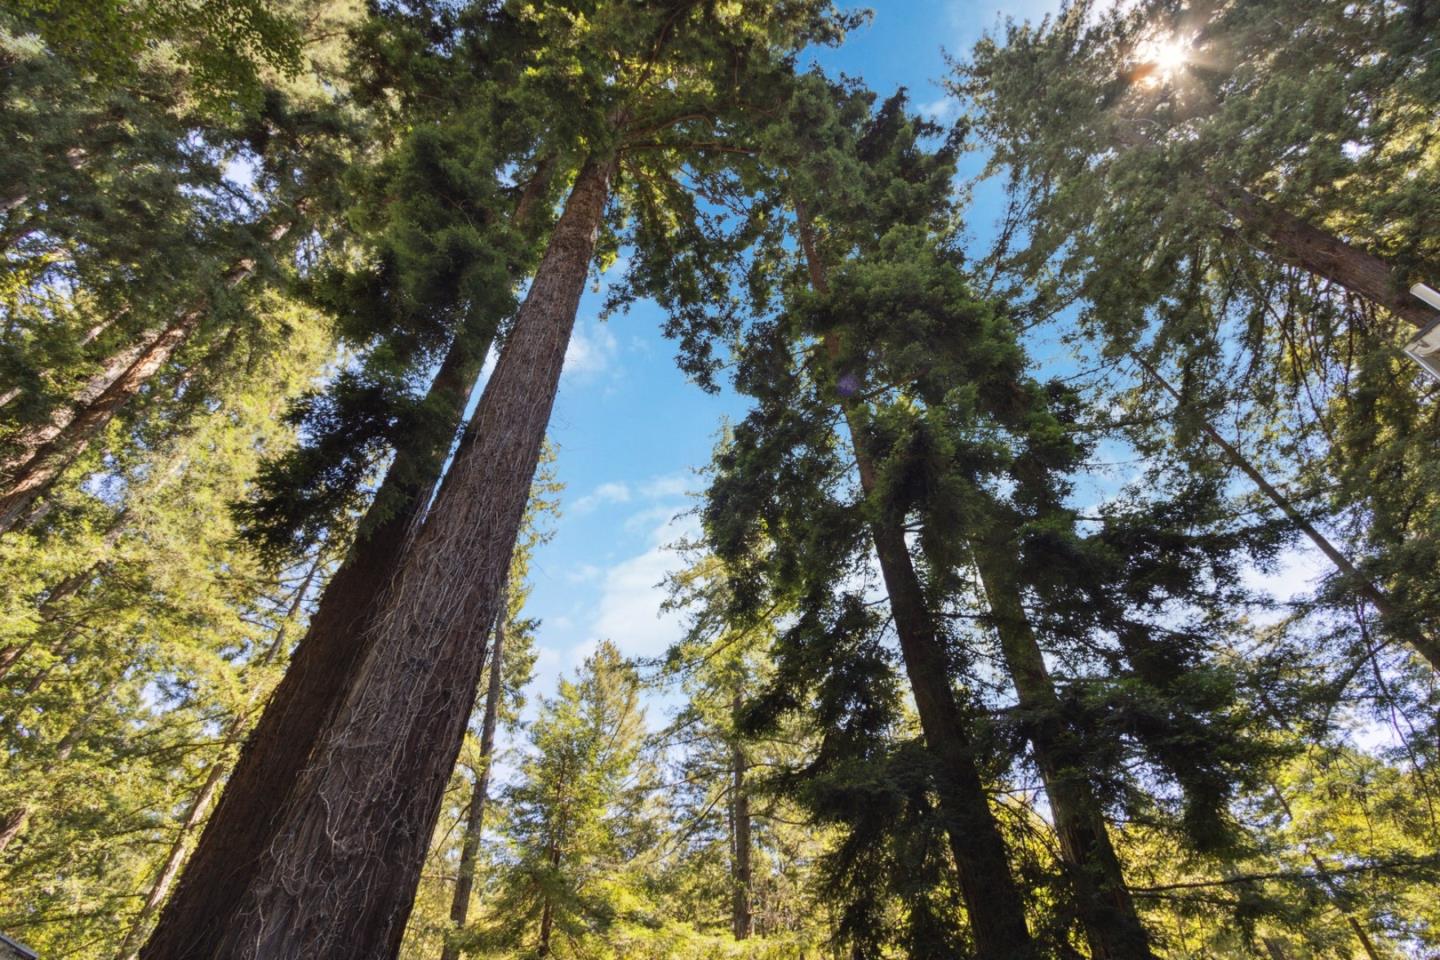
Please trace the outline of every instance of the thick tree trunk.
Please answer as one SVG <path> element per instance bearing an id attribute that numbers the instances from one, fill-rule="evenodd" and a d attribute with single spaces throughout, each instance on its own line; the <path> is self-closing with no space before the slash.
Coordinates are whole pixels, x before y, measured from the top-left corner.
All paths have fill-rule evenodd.
<path id="1" fill-rule="evenodd" d="M 117 412 L 135 397 L 186 341 L 210 308 L 203 300 L 182 311 L 171 324 L 144 345 L 142 350 L 90 401 L 55 415 L 47 426 L 22 438 L 20 456 L 9 463 L 0 497 L 0 536 L 24 523 L 34 502 L 47 492 L 62 472 L 86 450 L 91 442 L 105 429 Z M 257 266 L 252 258 L 238 261 L 223 277 L 223 284 L 231 288 L 253 275 Z M 108 367 L 86 384 L 82 395 L 112 373 Z M 289 225 L 272 231 L 271 239 L 280 239 Z M 124 350 L 111 360 L 117 364 L 130 355 Z"/>
<path id="2" fill-rule="evenodd" d="M 416 527 L 429 499 L 429 482 L 420 484 L 421 492 L 405 489 L 399 477 L 417 475 L 438 481 L 443 461 L 421 450 L 400 448 L 374 500 L 392 505 L 391 515 L 375 524 L 362 523 L 363 534 L 328 584 L 306 632 L 246 744 L 175 890 L 141 955 L 147 960 L 210 960 L 237 904 L 236 892 L 248 884 L 279 823 L 281 813 L 324 730 L 339 709 L 371 647 L 370 627 L 380 599 L 397 571 L 410 530 Z M 458 425 L 489 348 L 491 339 L 462 333 L 451 346 L 428 392 L 427 402 L 447 410 Z M 518 203 L 514 220 L 523 227 L 548 186 L 550 165 L 546 162 Z"/>
<path id="3" fill-rule="evenodd" d="M 503 694 L 503 661 L 506 611 L 506 589 L 501 587 L 501 608 L 496 616 L 489 668 L 490 673 L 481 735 L 479 763 L 468 809 L 456 885 L 450 915 L 457 928 L 463 928 L 467 921 L 477 868 L 480 841 L 482 836 L 500 701 Z M 459 947 L 448 941 L 442 950 L 441 960 L 459 960 Z"/>
<path id="4" fill-rule="evenodd" d="M 1088 778 L 1082 750 L 1061 719 L 1059 699 L 1039 645 L 1022 605 L 1014 563 L 1013 544 L 999 532 L 985 542 L 972 542 L 972 551 L 1007 668 L 1015 687 L 1026 730 L 1049 799 L 1065 870 L 1073 885 L 1079 914 L 1094 960 L 1153 959 L 1146 932 L 1124 879 L 1122 867 L 1111 841 L 1102 808 Z"/>
<path id="5" fill-rule="evenodd" d="M 927 749 L 937 762 L 936 787 L 976 946 L 982 957 L 1020 959 L 1035 956 L 1035 947 L 1026 925 L 1023 897 L 1011 874 L 1006 847 L 990 807 L 972 750 L 968 725 L 952 686 L 948 659 L 909 551 L 900 518 L 888 517 L 872 521 L 871 531 L 906 669 Z M 850 437 L 863 492 L 870 497 L 878 486 L 876 469 L 866 446 L 863 419 L 854 400 L 840 400 Z M 828 293 L 828 280 L 805 209 L 797 206 L 801 243 L 815 290 L 823 295 Z M 832 370 L 840 357 L 840 345 L 835 334 L 826 335 L 824 345 Z"/>
<path id="6" fill-rule="evenodd" d="M 1345 578 L 1347 584 L 1363 599 L 1371 604 L 1384 620 L 1394 619 L 1397 613 L 1387 594 L 1359 572 L 1352 562 L 1291 503 L 1239 449 L 1232 444 L 1205 418 L 1198 421 L 1206 436 L 1223 452 L 1230 463 L 1247 476 L 1261 491 L 1312 543 Z M 1428 661 L 1433 669 L 1440 671 L 1440 641 L 1430 634 L 1416 630 L 1407 641 Z M 1182 407 L 1185 401 L 1179 391 L 1137 352 L 1131 354 L 1141 369 Z"/>
<path id="7" fill-rule="evenodd" d="M 733 739 L 731 746 L 733 849 L 732 882 L 733 889 L 732 906 L 732 931 L 736 940 L 746 940 L 752 936 L 754 928 L 752 908 L 752 850 L 751 829 L 752 823 L 746 774 L 748 764 L 743 747 L 738 739 Z M 741 705 L 739 692 L 732 699 L 732 714 L 738 717 Z"/>
<path id="8" fill-rule="evenodd" d="M 116 954 L 118 960 L 137 960 L 139 947 L 150 921 L 163 902 L 183 861 L 188 838 L 201 824 L 211 801 L 223 782 L 226 766 L 218 762 L 211 765 L 200 789 L 192 800 L 186 817 L 172 843 L 141 908 Z"/>
<path id="9" fill-rule="evenodd" d="M 192 799 L 185 818 L 157 873 L 140 911 L 135 918 L 116 955 L 117 960 L 138 960 L 138 951 L 151 919 L 164 901 L 183 861 L 189 838 L 202 824 L 211 802 L 223 783 L 227 764 L 221 759 L 210 766 L 200 788 Z M 323 564 L 323 557 L 318 555 L 298 587 L 271 642 L 255 663 L 261 669 L 269 667 L 283 653 L 290 627 L 302 608 L 312 585 Z M 256 699 L 253 689 L 244 709 L 238 711 L 227 726 L 224 739 L 229 742 L 240 736 L 249 722 L 250 708 Z"/>
<path id="10" fill-rule="evenodd" d="M 1211 198 L 1250 230 L 1266 239 L 1265 249 L 1284 262 L 1324 278 L 1420 327 L 1440 318 L 1440 314 L 1408 293 L 1408 287 L 1386 261 L 1318 228 L 1274 203 L 1240 187 L 1231 186 L 1210 190 Z"/>
<path id="11" fill-rule="evenodd" d="M 493 620 L 534 474 L 609 190 L 613 160 L 590 160 L 579 175 L 467 435 L 423 527 L 413 540 L 370 631 L 371 653 L 286 807 L 284 817 L 214 955 L 225 958 L 358 958 L 389 958 L 397 952 L 426 849 L 473 704 L 486 647 L 474 639 Z"/>

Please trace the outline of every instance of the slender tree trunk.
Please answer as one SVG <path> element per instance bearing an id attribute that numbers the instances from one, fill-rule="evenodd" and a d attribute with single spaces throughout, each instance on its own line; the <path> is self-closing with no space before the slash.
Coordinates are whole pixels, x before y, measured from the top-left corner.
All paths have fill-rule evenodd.
<path id="1" fill-rule="evenodd" d="M 381 597 L 397 572 L 409 533 L 428 502 L 429 480 L 438 480 L 443 462 L 420 448 L 400 448 L 374 500 L 400 506 L 381 522 L 362 524 L 362 534 L 328 584 L 306 632 L 246 744 L 175 890 L 141 955 L 148 960 L 210 960 L 237 904 L 236 891 L 246 889 L 279 824 L 280 816 L 315 747 L 352 685 L 372 645 L 370 629 Z M 458 425 L 492 339 L 466 330 L 452 344 L 430 388 L 426 401 L 448 411 Z M 549 162 L 520 199 L 514 218 L 523 227 L 549 185 Z M 400 478 L 419 475 L 423 494 L 407 488 Z"/>
<path id="2" fill-rule="evenodd" d="M 1018 960 L 1036 955 L 1026 924 L 1023 897 L 1011 874 L 1007 851 L 991 809 L 973 753 L 968 724 L 952 687 L 948 660 L 911 556 L 900 517 L 885 516 L 871 522 L 871 531 L 905 667 L 928 750 L 937 762 L 936 787 L 956 865 L 962 899 L 966 904 L 976 945 L 982 957 Z M 866 446 L 863 417 L 854 400 L 840 400 L 864 493 L 870 497 L 877 487 L 877 471 Z M 814 233 L 803 206 L 797 205 L 801 243 L 814 289 L 823 295 L 829 290 L 825 267 L 816 249 Z M 841 348 L 835 333 L 825 335 L 824 346 L 833 373 L 837 365 Z"/>
<path id="3" fill-rule="evenodd" d="M 1013 544 L 1001 533 L 972 545 L 972 555 L 982 583 L 1007 668 L 1015 686 L 1027 733 L 1049 799 L 1063 862 L 1074 888 L 1079 915 L 1095 960 L 1154 959 L 1147 934 L 1134 905 L 1099 802 L 1088 778 L 1082 749 L 1060 718 L 1060 703 L 1040 647 L 1022 605 L 1015 571 Z"/>
<path id="4" fill-rule="evenodd" d="M 200 788 L 192 799 L 185 818 L 170 847 L 141 908 L 116 954 L 118 960 L 138 960 L 138 951 L 151 919 L 164 901 L 184 859 L 188 839 L 201 825 L 212 800 L 221 787 L 228 766 L 223 759 L 210 765 Z M 298 586 L 272 641 L 255 664 L 262 669 L 271 665 L 283 652 L 290 627 L 301 610 L 312 585 L 324 563 L 323 554 L 317 557 Z M 225 729 L 225 741 L 231 741 L 240 736 L 249 722 L 250 708 L 256 698 L 253 691 L 249 701 L 232 719 Z"/>
<path id="5" fill-rule="evenodd" d="M 1310 849 L 1308 845 L 1304 845 L 1305 853 L 1316 868 L 1317 874 L 1330 897 L 1333 905 L 1345 916 L 1347 924 L 1355 935 L 1368 960 L 1382 960 L 1367 931 L 1354 914 L 1340 905 L 1343 899 L 1335 885 L 1333 877 L 1323 860 Z M 1270 783 L 1270 791 L 1283 810 L 1287 819 L 1293 823 L 1295 818 L 1292 808 L 1277 785 Z M 1267 701 L 1267 709 L 1271 706 Z"/>
<path id="6" fill-rule="evenodd" d="M 6 442 L 7 452 L 0 460 L 0 476 L 13 476 L 32 461 L 38 452 L 68 427 L 83 410 L 95 402 L 165 331 L 152 330 L 145 333 L 136 341 L 117 350 L 104 360 L 100 370 L 87 379 L 67 401 L 52 411 L 47 422 L 23 429 Z M 17 386 L 4 395 L 3 402 L 7 403 L 21 393 Z"/>
<path id="7" fill-rule="evenodd" d="M 501 594 L 502 604 L 496 617 L 489 669 L 490 673 L 481 735 L 479 763 L 468 809 L 457 879 L 450 915 L 457 928 L 463 928 L 467 921 L 475 879 L 491 770 L 500 699 L 503 694 L 503 655 L 506 615 L 506 589 L 502 586 Z M 441 960 L 459 960 L 459 947 L 448 941 L 442 950 Z"/>
<path id="8" fill-rule="evenodd" d="M 1330 281 L 1420 327 L 1440 318 L 1440 314 L 1409 294 L 1403 279 L 1383 259 L 1354 246 L 1298 217 L 1276 204 L 1239 186 L 1210 189 L 1211 198 L 1250 230 L 1265 238 L 1267 250 L 1281 260 Z"/>
<path id="9" fill-rule="evenodd" d="M 613 159 L 591 159 L 581 169 L 469 431 L 425 523 L 416 536 L 371 628 L 369 658 L 296 789 L 215 957 L 313 960 L 392 957 L 398 949 L 429 839 L 474 701 L 486 647 L 474 639 L 493 620 L 535 471 L 609 190 Z"/>
<path id="10" fill-rule="evenodd" d="M 87 403 L 83 398 L 114 372 L 111 368 L 130 358 L 132 347 L 112 357 L 105 369 L 82 388 L 79 405 L 58 412 L 44 428 L 28 432 L 20 441 L 19 455 L 6 464 L 4 486 L 0 490 L 0 536 L 22 524 L 35 501 L 47 492 L 62 472 L 86 450 L 121 408 L 137 395 L 185 342 L 207 313 L 210 304 L 203 300 L 183 310 L 168 327 L 147 342 L 121 370 Z M 256 266 L 254 259 L 242 259 L 229 269 L 222 279 L 225 287 L 234 287 L 254 274 Z M 273 229 L 270 238 L 279 240 L 289 227 Z"/>
<path id="11" fill-rule="evenodd" d="M 554 903 L 549 894 L 545 892 L 542 909 L 537 950 L 537 957 L 548 957 L 551 953 L 551 941 L 553 932 L 554 914 Z M 558 843 L 552 843 L 547 856 L 552 870 L 558 870 L 561 858 L 560 849 Z"/>
<path id="12" fill-rule="evenodd" d="M 743 747 L 738 738 L 732 738 L 731 748 L 732 780 L 732 814 L 734 837 L 734 857 L 732 869 L 732 929 L 735 940 L 747 940 L 753 935 L 754 927 L 752 908 L 752 850 L 751 829 L 752 823 L 746 774 L 748 763 Z M 732 699 L 732 714 L 738 717 L 741 706 L 741 697 L 737 690 Z"/>
<path id="13" fill-rule="evenodd" d="M 1351 561 L 1292 504 L 1239 449 L 1232 444 L 1204 417 L 1199 422 L 1204 433 L 1225 455 L 1232 465 L 1244 473 L 1279 510 L 1321 551 L 1358 595 L 1373 606 L 1383 620 L 1395 619 L 1396 612 L 1387 594 L 1357 570 Z M 1409 644 L 1426 659 L 1435 670 L 1440 671 L 1440 641 L 1428 633 L 1417 630 L 1408 639 Z M 1138 353 L 1131 353 L 1137 364 L 1181 406 L 1185 402 L 1179 391 Z"/>

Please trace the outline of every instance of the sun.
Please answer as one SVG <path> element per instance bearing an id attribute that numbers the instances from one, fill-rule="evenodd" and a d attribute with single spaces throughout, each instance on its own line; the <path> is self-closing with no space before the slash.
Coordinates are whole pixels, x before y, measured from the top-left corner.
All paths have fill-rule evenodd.
<path id="1" fill-rule="evenodd" d="M 1136 49 L 1136 59 L 1147 68 L 1143 82 L 1152 87 L 1170 82 L 1177 77 L 1190 60 L 1190 39 L 1176 36 L 1169 36 L 1145 41 Z"/>

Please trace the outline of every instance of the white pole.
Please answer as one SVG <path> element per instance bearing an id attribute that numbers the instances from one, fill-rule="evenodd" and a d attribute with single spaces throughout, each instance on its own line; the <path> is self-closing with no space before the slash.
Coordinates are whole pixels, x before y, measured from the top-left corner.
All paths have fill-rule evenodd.
<path id="1" fill-rule="evenodd" d="M 1410 289 L 1410 293 L 1437 310 L 1440 310 L 1440 293 L 1428 286 L 1422 283 L 1416 283 Z"/>

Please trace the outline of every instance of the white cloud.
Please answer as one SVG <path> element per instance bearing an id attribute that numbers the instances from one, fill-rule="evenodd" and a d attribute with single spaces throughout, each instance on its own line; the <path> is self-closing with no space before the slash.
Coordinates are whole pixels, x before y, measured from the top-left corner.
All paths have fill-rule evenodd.
<path id="1" fill-rule="evenodd" d="M 566 578 L 569 582 L 576 583 L 580 583 L 592 581 L 598 578 L 602 571 L 597 565 L 587 563 L 567 573 Z"/>
<path id="2" fill-rule="evenodd" d="M 571 511 L 576 514 L 583 514 L 593 511 L 597 506 L 607 503 L 622 503 L 629 502 L 631 498 L 631 493 L 627 484 L 616 482 L 607 482 L 597 487 L 594 491 L 576 500 L 571 506 Z"/>
<path id="3" fill-rule="evenodd" d="M 567 348 L 562 375 L 568 378 L 588 379 L 596 377 L 610 368 L 619 351 L 619 345 L 617 339 L 607 326 L 599 321 L 590 321 L 577 324 Z"/>
<path id="4" fill-rule="evenodd" d="M 585 649 L 593 649 L 593 644 L 600 639 L 610 639 L 626 656 L 658 656 L 684 633 L 684 614 L 677 612 L 661 613 L 661 606 L 668 595 L 662 583 L 668 575 L 682 568 L 685 560 L 670 548 L 675 541 L 697 533 L 694 518 L 681 517 L 666 520 L 653 530 L 651 547 L 642 553 L 608 568 L 605 573 L 601 595 Z M 583 659 L 583 652 L 576 655 Z"/>
<path id="5" fill-rule="evenodd" d="M 959 105 L 958 101 L 953 97 L 945 96 L 930 102 L 917 105 L 916 109 L 923 116 L 937 123 L 945 123 L 958 113 Z"/>
<path id="6" fill-rule="evenodd" d="M 637 533 L 648 529 L 652 531 L 652 537 L 666 537 L 667 525 L 681 512 L 682 507 L 667 505 L 658 505 L 633 514 L 624 521 L 623 528 L 627 533 Z M 657 530 L 656 524 L 660 525 Z"/>
<path id="7" fill-rule="evenodd" d="M 658 476 L 646 482 L 641 489 L 642 495 L 650 499 L 658 499 L 680 497 L 690 492 L 693 482 L 692 476 L 687 473 L 677 473 Z"/>

